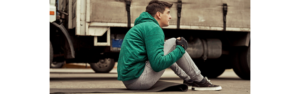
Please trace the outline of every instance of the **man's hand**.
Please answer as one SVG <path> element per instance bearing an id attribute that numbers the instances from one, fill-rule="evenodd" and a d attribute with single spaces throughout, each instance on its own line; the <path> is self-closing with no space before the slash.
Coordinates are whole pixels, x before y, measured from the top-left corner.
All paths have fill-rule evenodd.
<path id="1" fill-rule="evenodd" d="M 181 46 L 186 50 L 188 46 L 188 42 L 186 41 L 184 37 L 178 37 L 176 41 L 176 45 L 180 45 Z"/>

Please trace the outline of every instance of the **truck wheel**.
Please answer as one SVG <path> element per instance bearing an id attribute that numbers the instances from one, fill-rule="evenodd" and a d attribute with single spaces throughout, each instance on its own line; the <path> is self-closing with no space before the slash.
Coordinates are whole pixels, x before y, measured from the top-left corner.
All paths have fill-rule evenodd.
<path id="1" fill-rule="evenodd" d="M 51 42 L 50 43 L 50 65 L 51 67 L 51 63 L 53 60 L 53 48 Z"/>
<path id="2" fill-rule="evenodd" d="M 91 67 L 95 72 L 96 73 L 109 73 L 113 68 L 115 64 L 115 62 L 113 58 L 106 58 L 104 59 L 100 59 L 98 62 L 94 63 L 89 63 Z"/>
<path id="3" fill-rule="evenodd" d="M 225 70 L 225 67 L 221 64 L 223 64 L 221 60 L 219 59 L 208 59 L 210 60 L 206 60 L 205 62 L 201 61 L 203 62 L 196 62 L 199 64 L 196 64 L 199 69 L 200 70 L 202 75 L 207 77 L 210 78 L 216 78 L 222 74 Z"/>
<path id="4" fill-rule="evenodd" d="M 250 47 L 246 47 L 248 48 L 243 48 L 241 52 L 240 59 L 240 64 L 242 68 L 242 71 L 246 72 L 244 73 L 248 75 L 249 75 L 249 80 L 250 78 Z"/>
<path id="5" fill-rule="evenodd" d="M 63 66 L 64 62 L 63 61 L 61 62 L 53 61 L 53 53 L 54 55 L 53 49 L 53 47 L 50 41 L 50 68 L 61 68 Z"/>
<path id="6" fill-rule="evenodd" d="M 250 47 L 246 47 L 248 48 L 243 48 L 238 50 L 238 51 L 234 53 L 232 60 L 234 61 L 232 61 L 233 63 L 233 69 L 236 74 L 241 78 L 246 80 L 250 80 Z"/>
<path id="7" fill-rule="evenodd" d="M 58 61 L 54 61 L 50 63 L 50 68 L 62 68 L 64 64 L 64 61 L 56 62 Z"/>
<path id="8" fill-rule="evenodd" d="M 205 76 L 209 78 L 216 78 L 222 74 L 225 70 L 225 68 L 214 68 L 210 69 L 205 69 L 201 70 L 203 76 Z"/>

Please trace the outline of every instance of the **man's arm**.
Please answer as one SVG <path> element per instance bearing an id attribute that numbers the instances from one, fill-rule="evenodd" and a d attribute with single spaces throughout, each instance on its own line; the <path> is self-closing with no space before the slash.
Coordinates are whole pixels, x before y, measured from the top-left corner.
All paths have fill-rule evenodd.
<path id="1" fill-rule="evenodd" d="M 165 69 L 169 67 L 175 62 L 181 58 L 185 52 L 184 48 L 178 45 L 176 47 L 173 51 L 168 54 L 164 56 L 164 34 L 161 28 L 159 27 L 155 27 L 150 30 L 151 31 L 146 31 L 145 36 L 145 42 L 148 58 L 152 68 L 154 71 L 158 72 Z"/>

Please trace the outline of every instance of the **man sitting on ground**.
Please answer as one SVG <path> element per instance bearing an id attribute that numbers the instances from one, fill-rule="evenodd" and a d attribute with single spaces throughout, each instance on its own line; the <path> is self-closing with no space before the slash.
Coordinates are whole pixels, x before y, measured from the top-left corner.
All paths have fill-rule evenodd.
<path id="1" fill-rule="evenodd" d="M 184 84 L 189 86 L 193 86 L 197 90 L 222 90 L 221 86 L 217 85 L 213 85 L 205 76 L 205 78 L 201 75 L 200 71 L 197 67 L 194 62 L 186 51 L 187 47 L 187 41 L 183 37 L 175 38 L 170 38 L 164 42 L 165 36 L 162 27 L 168 26 L 171 18 L 170 13 L 170 9 L 173 5 L 166 2 L 160 1 L 151 1 L 146 8 L 146 12 L 141 13 L 139 17 L 134 22 L 135 26 L 130 29 L 126 34 L 122 44 L 121 49 L 119 56 L 117 69 L 118 75 L 118 80 L 122 80 L 127 89 L 139 90 L 148 89 L 152 87 L 159 79 L 162 75 L 164 73 L 165 69 L 170 67 L 178 76 L 184 80 Z"/>

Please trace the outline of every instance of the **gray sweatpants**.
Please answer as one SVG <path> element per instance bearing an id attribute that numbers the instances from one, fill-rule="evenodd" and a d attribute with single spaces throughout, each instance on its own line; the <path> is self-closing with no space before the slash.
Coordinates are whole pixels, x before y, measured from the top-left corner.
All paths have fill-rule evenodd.
<path id="1" fill-rule="evenodd" d="M 185 52 L 185 54 L 175 63 L 170 67 L 175 73 L 177 75 L 182 79 L 185 80 L 193 79 L 191 80 L 200 82 L 203 78 L 203 77 L 200 72 L 200 71 L 194 63 L 193 61 L 187 52 Z M 146 61 L 145 69 L 139 78 L 127 81 L 123 81 L 123 82 L 127 89 L 131 89 L 138 90 L 148 89 L 152 87 L 160 78 L 164 72 L 166 70 L 159 71 L 161 72 L 156 72 L 152 69 L 149 61 Z M 165 55 L 171 52 L 175 49 L 176 45 L 176 38 L 171 38 L 167 40 L 166 39 L 164 46 L 164 55 Z"/>

